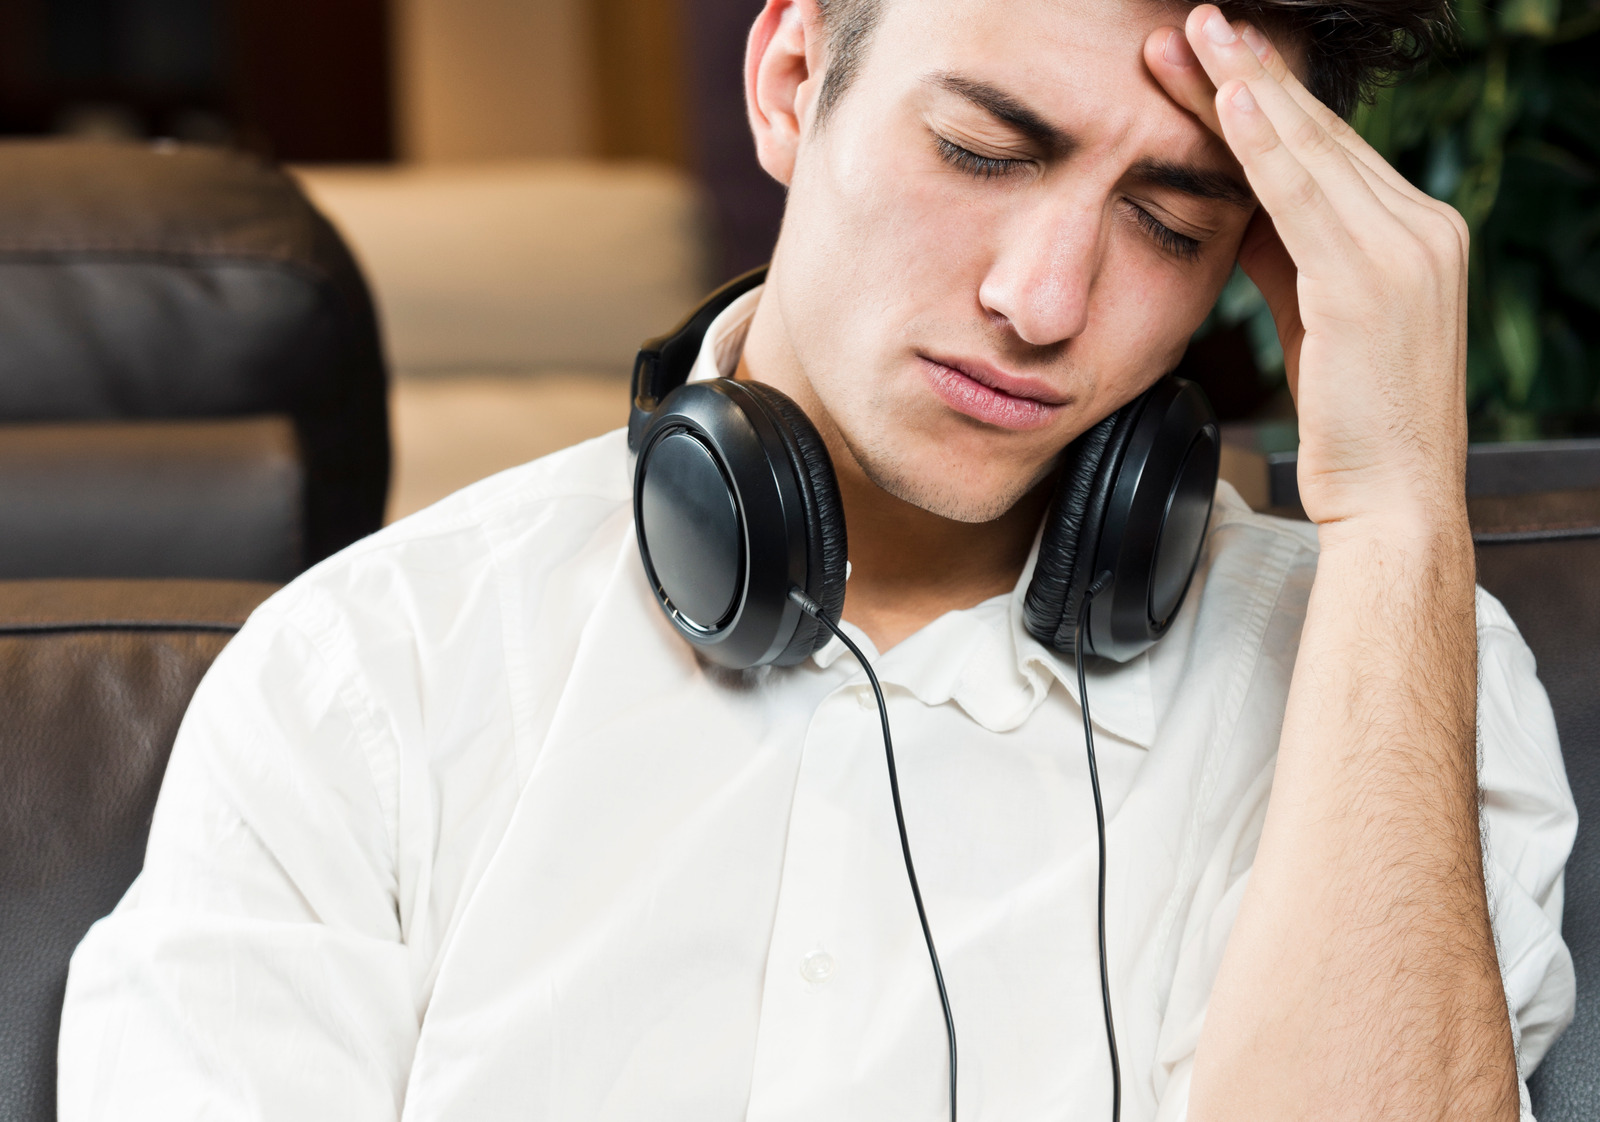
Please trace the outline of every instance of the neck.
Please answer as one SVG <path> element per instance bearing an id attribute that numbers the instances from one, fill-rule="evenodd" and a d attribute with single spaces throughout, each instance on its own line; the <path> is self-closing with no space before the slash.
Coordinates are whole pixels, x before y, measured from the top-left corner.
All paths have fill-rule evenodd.
<path id="1" fill-rule="evenodd" d="M 872 481 L 812 389 L 788 346 L 774 346 L 772 323 L 763 323 L 764 300 L 753 321 L 735 378 L 769 383 L 795 400 L 813 422 L 828 448 L 838 480 L 847 526 L 851 575 L 846 588 L 844 616 L 866 633 L 880 652 L 890 649 L 946 612 L 968 608 L 1016 587 L 1050 495 L 1049 481 L 1036 487 L 999 519 L 983 523 L 966 523 L 944 518 L 898 498 Z"/>
<path id="2" fill-rule="evenodd" d="M 848 583 L 844 615 L 869 635 L 880 652 L 887 650 L 947 612 L 967 608 L 1014 588 L 1025 564 L 1049 495 L 1047 487 L 1037 487 L 996 521 L 975 524 L 950 521 L 896 498 L 867 479 L 853 459 L 845 461 L 830 447 L 837 470 L 846 461 L 850 467 L 838 471 L 849 536 L 852 575 Z"/>

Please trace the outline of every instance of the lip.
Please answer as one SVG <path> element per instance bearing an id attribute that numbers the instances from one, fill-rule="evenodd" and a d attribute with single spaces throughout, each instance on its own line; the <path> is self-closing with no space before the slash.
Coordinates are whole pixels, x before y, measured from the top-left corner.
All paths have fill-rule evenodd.
<path id="1" fill-rule="evenodd" d="M 935 359 L 925 355 L 918 355 L 931 388 L 951 408 L 976 420 L 1010 430 L 1023 431 L 1041 428 L 1049 424 L 1070 401 L 1039 381 L 1007 373 L 985 363 L 968 359 L 945 358 Z"/>

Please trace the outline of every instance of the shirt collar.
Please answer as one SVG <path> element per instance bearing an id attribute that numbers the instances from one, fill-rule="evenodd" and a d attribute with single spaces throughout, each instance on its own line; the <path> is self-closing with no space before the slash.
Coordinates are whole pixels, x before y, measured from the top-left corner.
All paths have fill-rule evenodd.
<path id="1" fill-rule="evenodd" d="M 1151 661 L 1158 649 L 1154 648 L 1121 665 L 1104 659 L 1092 659 L 1084 669 L 1090 693 L 1090 710 L 1093 723 L 1128 742 L 1147 749 L 1152 746 L 1157 728 Z M 1019 671 L 1048 675 L 1058 681 L 1075 702 L 1080 704 L 1076 665 L 1038 641 L 1026 629 L 1023 610 L 1025 595 L 1034 574 L 1040 544 L 1038 538 L 1008 603 L 1008 623 Z"/>
<path id="2" fill-rule="evenodd" d="M 737 298 L 714 319 L 705 334 L 700 351 L 688 377 L 687 382 L 699 382 L 721 377 L 730 377 L 735 373 L 764 285 L 759 285 Z"/>
<path id="3" fill-rule="evenodd" d="M 1059 683 L 1076 705 L 1079 701 L 1075 662 L 1045 647 L 1027 631 L 1021 608 L 1032 572 L 1035 553 L 1014 590 L 968 609 L 946 613 L 887 653 L 881 655 L 863 632 L 846 620 L 842 626 L 872 662 L 883 683 L 902 688 L 930 707 L 954 701 L 976 722 L 992 732 L 1008 732 L 1022 725 L 1046 698 L 1053 683 Z M 1151 661 L 1154 652 L 1147 652 L 1124 664 L 1094 659 L 1086 668 L 1093 724 L 1124 741 L 1146 749 L 1153 744 L 1156 724 Z M 811 656 L 818 667 L 826 670 L 848 652 L 835 637 Z"/>
<path id="4" fill-rule="evenodd" d="M 863 632 L 847 621 L 843 624 L 885 682 L 904 689 L 929 706 L 954 702 L 981 726 L 1000 733 L 1019 727 L 1045 699 L 1054 680 L 1079 704 L 1075 665 L 1034 639 L 1023 622 L 1023 601 L 1037 561 L 1039 542 L 1037 537 L 1016 589 L 969 609 L 947 613 L 882 656 Z M 1093 723 L 1125 741 L 1147 748 L 1152 744 L 1156 725 L 1149 652 L 1121 665 L 1095 659 L 1087 668 Z M 734 374 L 763 288 L 759 286 L 737 298 L 709 326 L 688 381 L 695 382 Z M 836 637 L 812 655 L 817 667 L 826 670 L 848 651 Z"/>

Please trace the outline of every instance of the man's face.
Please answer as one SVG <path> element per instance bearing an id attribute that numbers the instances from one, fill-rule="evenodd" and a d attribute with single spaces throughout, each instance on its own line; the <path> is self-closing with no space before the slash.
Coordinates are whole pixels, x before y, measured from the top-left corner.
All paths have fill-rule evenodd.
<path id="1" fill-rule="evenodd" d="M 1254 204 L 1226 147 L 1164 94 L 1141 61 L 1144 40 L 1157 26 L 1181 25 L 1188 6 L 1112 0 L 888 0 L 858 75 L 824 124 L 802 132 L 775 264 L 784 281 L 775 291 L 780 328 L 823 418 L 873 482 L 917 506 L 967 523 L 996 519 L 1050 472 L 1062 447 L 1172 369 L 1226 279 Z"/>

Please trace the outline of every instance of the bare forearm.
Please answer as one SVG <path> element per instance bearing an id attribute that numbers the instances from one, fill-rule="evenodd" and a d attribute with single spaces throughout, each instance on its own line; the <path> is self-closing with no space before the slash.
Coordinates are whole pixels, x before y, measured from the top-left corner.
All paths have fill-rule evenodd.
<path id="1" fill-rule="evenodd" d="M 1145 60 L 1164 88 L 1227 141 L 1262 206 L 1239 249 L 1239 260 L 1271 307 L 1300 424 L 1299 495 L 1324 544 L 1288 703 L 1269 809 L 1246 893 L 1214 986 L 1191 1083 L 1190 1117 L 1214 1122 L 1264 1119 L 1511 1119 L 1518 1109 L 1515 1057 L 1485 898 L 1475 776 L 1476 654 L 1471 545 L 1464 512 L 1466 317 L 1469 229 L 1461 215 L 1408 182 L 1304 85 L 1269 36 L 1204 2 L 1192 8 L 1182 32 L 1146 42 Z"/>
<path id="2" fill-rule="evenodd" d="M 1475 766 L 1476 654 L 1471 546 L 1463 517 L 1380 526 L 1324 526 L 1324 544 L 1291 690 L 1270 807 L 1250 883 L 1215 986 L 1193 1078 L 1192 1119 L 1513 1119 L 1518 1116 L 1515 1061 L 1483 883 Z"/>

